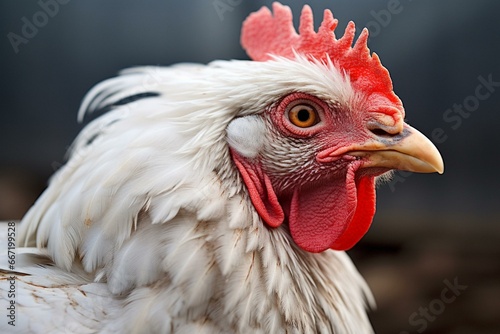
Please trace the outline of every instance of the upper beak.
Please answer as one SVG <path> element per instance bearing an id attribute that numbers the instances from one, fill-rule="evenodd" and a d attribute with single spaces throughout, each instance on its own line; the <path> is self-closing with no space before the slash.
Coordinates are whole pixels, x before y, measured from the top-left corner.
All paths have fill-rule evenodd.
<path id="1" fill-rule="evenodd" d="M 404 170 L 413 172 L 428 173 L 439 172 L 441 175 L 444 171 L 444 165 L 443 160 L 438 150 L 430 140 L 417 130 L 404 123 L 403 130 L 397 134 L 386 136 L 376 136 L 361 144 L 357 144 L 346 147 L 328 149 L 318 154 L 317 160 L 321 162 L 327 162 L 335 160 L 341 157 L 360 157 L 363 162 L 363 167 L 374 167 Z"/>
<path id="2" fill-rule="evenodd" d="M 364 162 L 363 167 L 380 167 L 384 168 L 404 170 L 413 172 L 428 173 L 438 172 L 441 175 L 444 171 L 444 165 L 443 160 L 439 152 L 435 146 L 430 140 L 417 130 L 406 124 L 405 124 L 402 133 L 393 137 L 373 139 L 363 144 L 352 147 L 345 154 L 350 156 L 363 157 Z"/>

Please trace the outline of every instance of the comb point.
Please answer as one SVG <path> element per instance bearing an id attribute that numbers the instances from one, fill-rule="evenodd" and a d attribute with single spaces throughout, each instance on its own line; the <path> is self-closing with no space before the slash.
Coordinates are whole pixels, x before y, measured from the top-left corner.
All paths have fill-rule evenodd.
<path id="1" fill-rule="evenodd" d="M 299 34 L 304 36 L 314 34 L 314 20 L 312 10 L 310 6 L 306 5 L 305 5 L 302 10 L 300 18 L 299 30 Z"/>
<path id="2" fill-rule="evenodd" d="M 335 19 L 332 12 L 330 11 L 331 10 L 325 9 L 322 23 L 320 27 L 320 31 L 325 30 L 331 31 L 333 32 L 336 28 L 338 24 L 338 20 Z"/>

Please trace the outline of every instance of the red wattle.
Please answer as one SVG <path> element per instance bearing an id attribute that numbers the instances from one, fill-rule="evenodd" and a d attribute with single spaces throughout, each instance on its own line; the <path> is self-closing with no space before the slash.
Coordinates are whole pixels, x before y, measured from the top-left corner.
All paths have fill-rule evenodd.
<path id="1" fill-rule="evenodd" d="M 237 154 L 233 153 L 233 160 L 241 175 L 249 193 L 253 205 L 258 213 L 265 223 L 272 227 L 278 227 L 284 222 L 284 213 L 272 186 L 270 179 L 261 169 L 259 164 L 249 164 Z"/>
<path id="2" fill-rule="evenodd" d="M 376 208 L 376 197 L 374 177 L 362 177 L 357 184 L 357 206 L 355 214 L 344 233 L 335 241 L 331 248 L 337 250 L 347 250 L 353 247 L 368 231 L 371 225 Z"/>
<path id="3" fill-rule="evenodd" d="M 298 246 L 307 251 L 317 253 L 331 248 L 337 250 L 346 250 L 355 245 L 369 229 L 375 212 L 375 196 L 374 177 L 366 176 L 356 179 L 356 172 L 361 163 L 354 163 L 349 166 L 344 179 L 341 178 L 319 183 L 296 189 L 291 197 L 291 201 L 280 203 L 269 178 L 262 170 L 258 163 L 250 163 L 236 153 L 232 152 L 234 162 L 239 171 L 246 186 L 253 205 L 264 222 L 269 226 L 274 228 L 279 226 L 284 222 L 285 214 L 282 205 L 283 203 L 287 212 L 290 231 L 293 239 Z"/>
<path id="4" fill-rule="evenodd" d="M 303 249 L 310 252 L 321 252 L 330 248 L 338 250 L 344 250 L 349 248 L 359 241 L 369 228 L 375 211 L 375 193 L 373 177 L 363 177 L 357 183 L 355 179 L 356 165 L 352 165 L 348 169 L 345 180 L 335 180 L 318 184 L 305 188 L 298 189 L 294 192 L 290 206 L 289 223 L 291 234 L 295 242 Z"/>

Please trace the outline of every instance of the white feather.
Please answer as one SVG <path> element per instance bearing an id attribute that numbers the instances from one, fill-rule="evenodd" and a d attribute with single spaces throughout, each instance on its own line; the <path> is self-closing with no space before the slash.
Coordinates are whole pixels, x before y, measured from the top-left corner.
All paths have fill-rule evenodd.
<path id="1" fill-rule="evenodd" d="M 68 162 L 52 179 L 49 187 L 23 219 L 18 238 L 18 243 L 43 249 L 56 266 L 36 267 L 36 261 L 25 269 L 32 275 L 19 277 L 19 311 L 25 330 L 34 332 L 63 331 L 64 326 L 72 325 L 71 332 L 132 333 L 190 333 L 194 329 L 199 332 L 244 333 L 371 333 L 371 328 L 365 312 L 366 298 L 371 302 L 371 296 L 366 285 L 344 253 L 329 251 L 319 254 L 309 254 L 296 247 L 285 228 L 267 229 L 253 207 L 230 156 L 229 146 L 248 157 L 255 157 L 261 149 L 266 128 L 257 116 L 263 113 L 269 105 L 285 94 L 295 91 L 311 93 L 331 104 L 348 103 L 362 110 L 365 97 L 353 91 L 347 77 L 331 63 L 312 62 L 299 56 L 294 60 L 279 58 L 267 62 L 217 61 L 206 66 L 185 65 L 166 68 L 148 67 L 126 70 L 122 75 L 99 84 L 85 97 L 78 118 L 135 94 L 154 93 L 159 95 L 112 108 L 108 113 L 90 122 L 74 141 Z M 59 282 L 57 288 L 49 282 Z"/>
<path id="2" fill-rule="evenodd" d="M 227 132 L 228 144 L 240 154 L 245 157 L 250 158 L 256 157 L 261 150 L 264 144 L 265 132 L 265 126 L 264 122 L 261 118 L 254 116 L 245 116 L 247 117 L 237 118 L 230 123 L 227 128 Z"/>

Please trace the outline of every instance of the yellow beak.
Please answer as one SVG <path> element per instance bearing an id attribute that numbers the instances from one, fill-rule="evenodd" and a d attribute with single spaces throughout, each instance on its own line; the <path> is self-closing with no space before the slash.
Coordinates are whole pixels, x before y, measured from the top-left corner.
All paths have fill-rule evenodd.
<path id="1" fill-rule="evenodd" d="M 362 157 L 365 162 L 362 167 L 378 167 L 403 170 L 422 173 L 430 173 L 437 172 L 441 175 L 444 171 L 444 165 L 443 160 L 439 152 L 435 146 L 430 140 L 417 130 L 406 124 L 401 135 L 401 139 L 391 138 L 379 140 L 374 139 L 357 146 L 351 147 L 347 155 Z"/>

